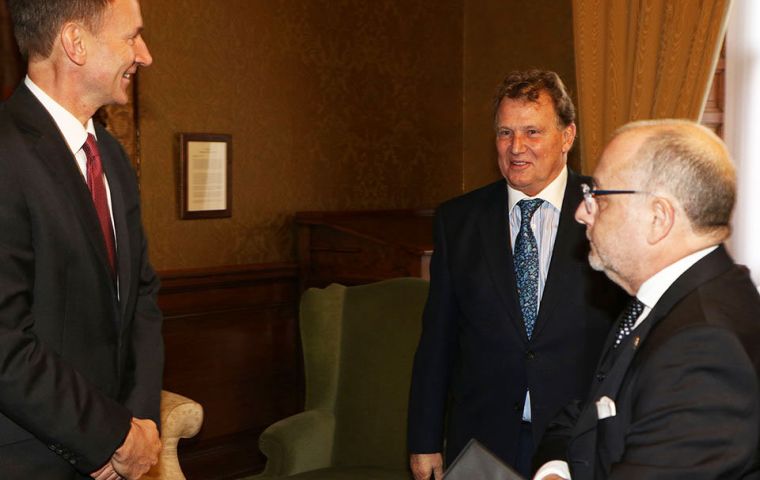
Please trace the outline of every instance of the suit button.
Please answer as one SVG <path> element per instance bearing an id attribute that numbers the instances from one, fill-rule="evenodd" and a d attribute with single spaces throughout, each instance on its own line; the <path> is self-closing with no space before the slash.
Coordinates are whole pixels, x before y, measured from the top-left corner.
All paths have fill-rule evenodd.
<path id="1" fill-rule="evenodd" d="M 76 465 L 77 461 L 76 458 L 71 458 L 70 457 L 69 462 L 71 465 Z"/>
<path id="2" fill-rule="evenodd" d="M 606 377 L 605 373 L 599 372 L 596 374 L 596 378 L 598 382 L 602 382 Z"/>
<path id="3" fill-rule="evenodd" d="M 527 354 L 525 355 L 528 360 L 533 360 L 535 357 L 536 356 L 534 352 L 533 351 L 529 351 L 525 353 Z"/>

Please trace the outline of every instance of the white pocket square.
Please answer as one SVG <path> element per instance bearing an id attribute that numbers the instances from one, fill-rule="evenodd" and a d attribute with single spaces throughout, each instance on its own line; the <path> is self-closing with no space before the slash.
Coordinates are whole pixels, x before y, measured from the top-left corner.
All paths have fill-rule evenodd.
<path id="1" fill-rule="evenodd" d="M 602 396 L 596 403 L 598 418 L 599 420 L 615 416 L 616 414 L 616 406 L 614 401 L 610 398 L 606 396 Z"/>

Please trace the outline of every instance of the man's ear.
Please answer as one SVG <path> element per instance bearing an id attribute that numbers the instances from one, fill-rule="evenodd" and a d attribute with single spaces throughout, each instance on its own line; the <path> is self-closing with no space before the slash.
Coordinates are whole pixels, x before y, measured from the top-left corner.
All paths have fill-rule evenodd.
<path id="1" fill-rule="evenodd" d="M 651 223 L 647 237 L 647 241 L 652 245 L 657 243 L 666 238 L 671 231 L 675 223 L 675 218 L 676 212 L 674 206 L 668 198 L 654 196 L 648 203 L 651 217 Z"/>
<path id="2" fill-rule="evenodd" d="M 60 35 L 62 48 L 68 58 L 77 65 L 81 66 L 85 63 L 87 54 L 86 33 L 85 29 L 79 24 L 75 22 L 68 22 L 63 27 Z"/>
<path id="3" fill-rule="evenodd" d="M 563 139 L 562 148 L 562 152 L 565 153 L 569 152 L 573 145 L 576 135 L 576 126 L 574 122 L 569 125 L 563 129 L 562 133 Z"/>

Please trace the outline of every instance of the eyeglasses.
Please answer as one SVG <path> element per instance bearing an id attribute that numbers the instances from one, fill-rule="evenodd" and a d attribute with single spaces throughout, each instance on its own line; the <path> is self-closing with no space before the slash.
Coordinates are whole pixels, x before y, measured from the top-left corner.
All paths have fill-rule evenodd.
<path id="1" fill-rule="evenodd" d="M 595 199 L 598 196 L 625 194 L 646 194 L 650 192 L 634 190 L 609 190 L 593 189 L 587 184 L 583 183 L 581 186 L 585 208 L 589 215 L 595 215 L 598 210 L 598 205 Z"/>

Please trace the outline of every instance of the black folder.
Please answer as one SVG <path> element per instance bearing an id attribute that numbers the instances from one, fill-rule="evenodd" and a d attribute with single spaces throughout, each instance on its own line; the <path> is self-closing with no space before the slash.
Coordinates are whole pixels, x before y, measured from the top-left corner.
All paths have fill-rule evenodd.
<path id="1" fill-rule="evenodd" d="M 526 480 L 475 439 L 471 439 L 445 472 L 443 476 L 444 480 Z"/>

